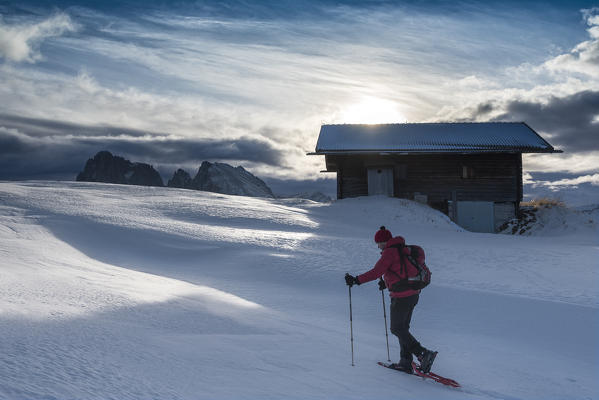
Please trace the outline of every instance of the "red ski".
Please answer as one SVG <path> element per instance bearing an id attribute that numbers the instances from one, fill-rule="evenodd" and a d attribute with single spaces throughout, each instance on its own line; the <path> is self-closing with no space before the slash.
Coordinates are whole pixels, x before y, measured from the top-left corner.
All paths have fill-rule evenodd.
<path id="1" fill-rule="evenodd" d="M 427 379 L 431 379 L 444 385 L 457 388 L 461 387 L 459 383 L 454 380 L 447 378 L 443 377 L 432 372 L 426 373 L 419 370 L 420 365 L 413 361 L 412 365 L 414 370 L 414 375 Z M 378 362 L 378 364 L 387 368 L 391 369 L 395 369 L 391 363 Z"/>

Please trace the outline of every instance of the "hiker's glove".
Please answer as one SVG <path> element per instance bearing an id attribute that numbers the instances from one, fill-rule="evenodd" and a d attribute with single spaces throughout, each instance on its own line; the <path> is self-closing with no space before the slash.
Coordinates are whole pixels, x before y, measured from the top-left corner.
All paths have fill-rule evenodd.
<path id="1" fill-rule="evenodd" d="M 379 287 L 379 291 L 380 290 L 382 291 L 386 289 L 386 285 L 383 279 L 381 279 L 383 278 L 379 279 L 378 283 Z"/>
<path id="2" fill-rule="evenodd" d="M 358 278 L 353 276 L 348 273 L 346 273 L 345 278 L 346 284 L 351 287 L 355 284 L 358 285 L 360 284 Z"/>

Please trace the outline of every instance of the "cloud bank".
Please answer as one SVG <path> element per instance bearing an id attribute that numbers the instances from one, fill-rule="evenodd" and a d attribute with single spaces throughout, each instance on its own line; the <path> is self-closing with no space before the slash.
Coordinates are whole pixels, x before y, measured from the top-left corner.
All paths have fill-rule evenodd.
<path id="1" fill-rule="evenodd" d="M 524 121 L 557 148 L 564 150 L 564 154 L 540 155 L 524 155 L 525 170 L 553 172 L 592 174 L 599 171 L 599 78 L 599 7 L 582 10 L 582 19 L 586 27 L 587 39 L 575 44 L 569 51 L 562 51 L 538 64 L 528 63 L 508 67 L 498 71 L 497 76 L 471 75 L 456 81 L 446 81 L 446 90 L 454 90 L 454 103 L 443 107 L 431 120 L 470 121 Z"/>
<path id="2" fill-rule="evenodd" d="M 0 17 L 0 57 L 9 61 L 35 63 L 43 58 L 39 50 L 40 43 L 49 38 L 63 35 L 66 32 L 73 32 L 77 30 L 76 26 L 67 14 L 63 13 L 58 13 L 38 23 L 27 23 L 8 25 Z"/>
<path id="3" fill-rule="evenodd" d="M 563 149 L 568 152 L 586 152 L 599 151 L 599 91 L 589 91 L 575 93 L 564 97 L 551 97 L 545 103 L 516 100 L 508 102 L 504 107 L 503 113 L 492 119 L 498 121 L 525 121 L 545 136 L 555 146 Z M 490 111 L 485 109 L 482 114 Z"/>
<path id="4" fill-rule="evenodd" d="M 0 179 L 29 179 L 46 175 L 65 178 L 66 174 L 81 170 L 86 160 L 98 151 L 107 150 L 135 161 L 143 161 L 163 167 L 163 174 L 175 171 L 164 171 L 167 166 L 198 166 L 203 160 L 220 161 L 253 165 L 258 164 L 276 168 L 286 167 L 286 160 L 281 151 L 271 142 L 250 137 L 243 137 L 235 139 L 219 139 L 174 137 L 170 135 L 104 126 L 87 126 L 47 120 L 0 115 Z"/>
<path id="5" fill-rule="evenodd" d="M 549 70 L 555 72 L 563 72 L 561 71 L 575 72 L 592 76 L 597 76 L 599 69 L 599 8 L 583 9 L 582 11 L 584 19 L 589 27 L 587 31 L 591 39 L 583 42 L 576 46 L 568 53 L 560 55 L 546 62 L 543 66 Z"/>

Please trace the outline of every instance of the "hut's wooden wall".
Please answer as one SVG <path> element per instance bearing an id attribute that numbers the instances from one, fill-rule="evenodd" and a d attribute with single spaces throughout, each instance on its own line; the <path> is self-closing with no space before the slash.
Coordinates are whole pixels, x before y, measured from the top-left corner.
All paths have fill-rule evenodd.
<path id="1" fill-rule="evenodd" d="M 412 199 L 415 193 L 427 194 L 429 203 L 442 203 L 448 200 L 469 201 L 518 202 L 522 200 L 522 159 L 520 153 L 487 153 L 485 154 L 458 154 L 392 155 L 381 156 L 369 155 L 327 155 L 327 165 L 334 165 L 337 171 L 338 185 L 338 199 L 368 195 L 367 168 L 377 166 L 394 168 L 394 196 Z"/>

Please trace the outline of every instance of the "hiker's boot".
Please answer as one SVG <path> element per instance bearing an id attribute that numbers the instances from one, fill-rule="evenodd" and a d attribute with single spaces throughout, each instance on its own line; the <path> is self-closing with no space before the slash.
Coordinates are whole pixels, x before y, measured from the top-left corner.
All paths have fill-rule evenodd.
<path id="1" fill-rule="evenodd" d="M 428 349 L 424 349 L 421 354 L 417 356 L 418 359 L 420 363 L 420 368 L 418 369 L 424 373 L 429 373 L 431 369 L 434 362 L 436 356 L 438 352 L 429 350 Z"/>
<path id="2" fill-rule="evenodd" d="M 395 363 L 391 364 L 392 368 L 405 373 L 409 374 L 413 374 L 413 371 L 412 362 L 410 361 L 401 360 L 399 363 Z"/>

